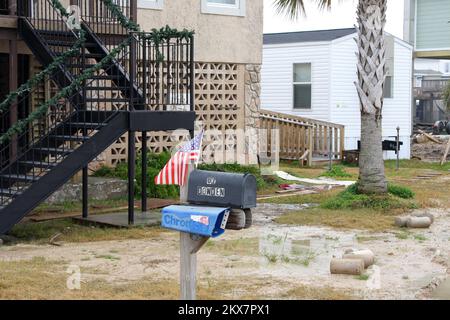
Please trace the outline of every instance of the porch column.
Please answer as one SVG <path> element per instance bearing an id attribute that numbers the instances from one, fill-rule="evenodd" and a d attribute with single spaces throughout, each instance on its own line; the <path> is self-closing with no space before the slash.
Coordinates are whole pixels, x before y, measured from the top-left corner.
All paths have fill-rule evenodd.
<path id="1" fill-rule="evenodd" d="M 18 86 L 18 63 L 17 42 L 16 38 L 9 41 L 9 86 L 9 91 L 11 92 L 17 90 Z M 18 108 L 17 101 L 10 107 L 10 126 L 14 125 L 18 120 Z M 14 161 L 17 155 L 17 134 L 12 139 L 10 145 L 10 162 Z"/>
<path id="2" fill-rule="evenodd" d="M 137 23 L 137 0 L 130 0 L 130 17 L 131 21 L 132 21 Z"/>
<path id="3" fill-rule="evenodd" d="M 17 15 L 17 1 L 19 0 L 9 0 L 9 15 Z"/>

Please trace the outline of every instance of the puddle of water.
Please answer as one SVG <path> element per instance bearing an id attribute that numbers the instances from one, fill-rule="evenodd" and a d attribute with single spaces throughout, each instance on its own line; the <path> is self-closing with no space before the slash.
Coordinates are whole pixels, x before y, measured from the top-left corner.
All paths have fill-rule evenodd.
<path id="1" fill-rule="evenodd" d="M 433 299 L 446 300 L 450 300 L 450 278 L 448 278 L 442 283 L 433 291 L 432 296 Z"/>

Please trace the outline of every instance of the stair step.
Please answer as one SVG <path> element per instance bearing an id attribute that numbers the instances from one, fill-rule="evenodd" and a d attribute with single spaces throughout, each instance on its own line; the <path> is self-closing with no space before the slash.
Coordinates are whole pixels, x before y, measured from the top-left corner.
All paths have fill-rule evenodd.
<path id="1" fill-rule="evenodd" d="M 14 198 L 18 196 L 22 193 L 22 191 L 18 191 L 7 189 L 0 189 L 0 196 L 8 197 L 10 198 Z"/>
<path id="2" fill-rule="evenodd" d="M 55 135 L 50 137 L 58 140 L 71 141 L 79 141 L 81 142 L 86 141 L 90 138 L 86 136 L 79 136 L 61 135 Z"/>
<path id="3" fill-rule="evenodd" d="M 103 127 L 107 125 L 107 123 L 96 123 L 78 122 L 70 122 L 72 123 L 68 123 L 67 126 L 75 128 L 81 128 L 94 129 L 99 127 Z"/>
<path id="4" fill-rule="evenodd" d="M 127 87 L 114 87 L 101 86 L 97 87 L 86 87 L 85 89 L 89 91 L 94 91 L 99 90 L 99 91 L 103 90 L 110 91 L 114 91 L 129 90 L 129 88 Z"/>
<path id="5" fill-rule="evenodd" d="M 61 154 L 65 155 L 73 152 L 75 150 L 70 149 L 54 148 L 35 148 L 34 150 L 41 152 L 47 153 L 50 154 Z"/>
<path id="6" fill-rule="evenodd" d="M 37 30 L 39 34 L 44 35 L 50 35 L 67 36 L 73 36 L 75 37 L 74 33 L 70 31 L 55 31 L 39 29 L 40 30 Z"/>
<path id="7" fill-rule="evenodd" d="M 36 176 L 21 175 L 15 174 L 6 174 L 4 175 L 0 175 L 0 180 L 3 179 L 18 181 L 27 182 L 34 182 L 38 180 L 40 178 Z"/>
<path id="8" fill-rule="evenodd" d="M 72 47 L 75 43 L 76 40 L 72 41 L 68 41 L 50 40 L 46 40 L 47 44 L 51 46 L 59 46 Z M 85 43 L 84 46 L 87 47 L 97 47 L 97 44 L 93 43 Z"/>
<path id="9" fill-rule="evenodd" d="M 88 79 L 101 80 L 108 80 L 119 79 L 122 77 L 119 75 L 96 75 L 98 76 L 93 76 Z"/>
<path id="10" fill-rule="evenodd" d="M 87 58 L 91 58 L 95 59 L 97 58 L 101 59 L 105 57 L 105 55 L 100 53 L 86 53 L 85 56 Z M 56 56 L 59 56 L 63 54 L 64 53 L 56 52 Z"/>
<path id="11" fill-rule="evenodd" d="M 94 98 L 90 99 L 86 99 L 86 102 L 112 102 L 110 103 L 119 102 L 129 102 L 130 100 L 131 99 L 121 98 Z"/>
<path id="12" fill-rule="evenodd" d="M 44 169 L 48 168 L 52 168 L 56 167 L 59 163 L 53 163 L 55 162 L 49 163 L 44 162 L 26 161 L 19 161 L 19 165 L 21 165 L 33 168 L 40 168 Z"/>

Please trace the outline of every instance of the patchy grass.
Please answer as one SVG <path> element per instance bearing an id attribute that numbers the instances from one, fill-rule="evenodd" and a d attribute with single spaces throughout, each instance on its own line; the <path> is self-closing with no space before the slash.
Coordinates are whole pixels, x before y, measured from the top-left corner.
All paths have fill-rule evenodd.
<path id="1" fill-rule="evenodd" d="M 366 281 L 371 277 L 367 274 L 362 274 L 360 275 L 355 277 L 355 279 L 363 281 Z"/>
<path id="2" fill-rule="evenodd" d="M 257 202 L 261 203 L 284 204 L 320 204 L 325 201 L 337 195 L 343 189 L 334 189 L 332 190 L 321 193 L 316 194 L 300 195 L 295 195 L 287 197 L 284 197 L 265 199 Z"/>
<path id="3" fill-rule="evenodd" d="M 300 300 L 304 299 L 309 300 L 351 300 L 356 298 L 347 291 L 340 291 L 330 287 L 316 288 L 309 287 L 303 286 L 299 286 L 288 290 L 287 289 L 286 293 L 282 294 L 281 298 Z"/>
<path id="4" fill-rule="evenodd" d="M 0 261 L 0 268 L 2 272 L 0 279 L 0 299 L 18 300 L 22 299 L 33 300 L 129 300 L 174 300 L 179 298 L 179 284 L 177 278 L 159 278 L 151 277 L 127 282 L 113 283 L 102 280 L 105 274 L 94 272 L 88 268 L 81 268 L 81 290 L 68 290 L 67 281 L 70 274 L 66 273 L 69 263 L 65 261 L 52 261 L 41 258 L 35 258 L 31 260 L 7 261 Z M 291 284 L 269 277 L 260 278 L 254 277 L 249 280 L 248 276 L 217 279 L 211 271 L 201 276 L 198 282 L 198 298 L 202 300 L 228 299 L 249 300 L 282 298 L 287 299 L 348 299 L 352 297 L 346 293 L 329 288 L 315 288 L 304 286 L 300 286 L 285 290 Z M 270 293 L 266 292 L 268 287 L 275 289 Z M 89 278 L 84 277 L 89 273 Z"/>
<path id="5" fill-rule="evenodd" d="M 60 219 L 36 223 L 30 222 L 22 223 L 17 225 L 11 230 L 9 234 L 17 239 L 21 242 L 31 242 L 39 244 L 43 244 L 48 243 L 51 238 L 58 234 L 56 241 L 61 242 L 72 242 L 79 243 L 97 241 L 136 239 L 150 238 L 159 237 L 161 234 L 169 232 L 167 230 L 157 227 L 139 227 L 128 229 L 110 228 L 106 228 L 89 226 L 85 226 L 75 223 L 70 219 Z"/>
<path id="6" fill-rule="evenodd" d="M 307 225 L 311 226 L 315 225 L 319 225 L 336 228 L 337 229 L 364 229 L 374 231 L 381 231 L 394 229 L 393 219 L 396 214 L 395 212 L 379 212 L 372 209 L 336 210 L 332 210 L 320 208 L 311 209 L 288 213 L 278 218 L 274 221 L 280 224 L 297 225 Z"/>
<path id="7" fill-rule="evenodd" d="M 51 213 L 64 213 L 81 212 L 82 208 L 82 204 L 81 201 L 67 201 L 62 203 L 54 204 L 42 204 L 36 208 L 33 212 L 34 214 Z M 123 207 L 127 206 L 128 202 L 127 198 L 116 198 L 118 199 L 102 200 L 89 200 L 89 207 L 91 211 L 113 208 Z"/>
<path id="8" fill-rule="evenodd" d="M 345 167 L 340 165 L 336 165 L 331 167 L 331 170 L 327 170 L 325 173 L 321 174 L 322 177 L 339 178 L 348 178 L 353 176 L 351 174 L 346 172 L 345 169 Z"/>
<path id="9" fill-rule="evenodd" d="M 240 239 L 226 240 L 211 240 L 207 242 L 204 249 L 211 252 L 215 252 L 225 256 L 230 255 L 250 256 L 254 256 L 258 255 L 259 245 L 259 238 L 238 238 Z"/>

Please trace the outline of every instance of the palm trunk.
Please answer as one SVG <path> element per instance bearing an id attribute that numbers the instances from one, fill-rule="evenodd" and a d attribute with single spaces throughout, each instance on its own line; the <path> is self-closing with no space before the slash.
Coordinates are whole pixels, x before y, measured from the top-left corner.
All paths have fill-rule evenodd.
<path id="1" fill-rule="evenodd" d="M 355 83 L 360 100 L 361 108 L 361 150 L 359 159 L 360 165 L 360 174 L 358 184 L 359 191 L 365 193 L 387 193 L 387 183 L 385 177 L 384 165 L 382 147 L 382 123 L 383 89 L 386 75 L 385 64 L 384 28 L 386 19 L 387 0 L 359 0 L 357 15 L 358 15 L 358 36 L 357 40 L 358 48 L 358 82 Z"/>

